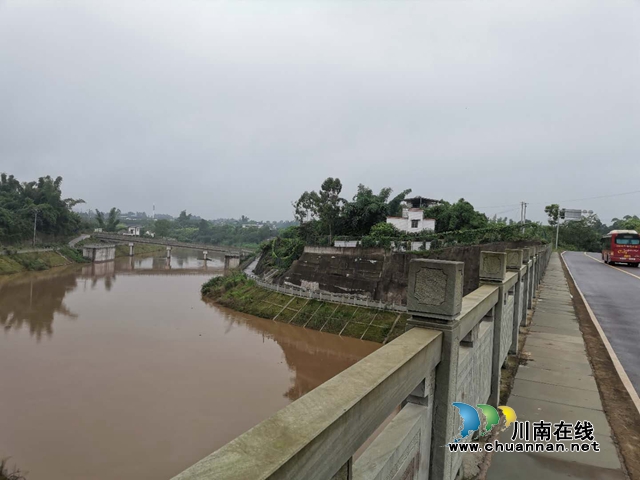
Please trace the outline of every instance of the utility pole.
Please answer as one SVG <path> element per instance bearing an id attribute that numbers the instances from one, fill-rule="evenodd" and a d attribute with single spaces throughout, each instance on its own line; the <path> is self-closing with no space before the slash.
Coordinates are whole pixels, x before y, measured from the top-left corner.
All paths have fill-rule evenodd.
<path id="1" fill-rule="evenodd" d="M 558 206 L 557 224 L 556 227 L 556 237 L 555 246 L 556 250 L 558 248 L 559 232 L 559 228 L 561 217 L 564 217 L 564 214 L 560 213 L 562 212 L 562 209 Z"/>
<path id="2" fill-rule="evenodd" d="M 521 219 L 522 231 L 523 235 L 525 231 L 526 217 L 526 208 L 528 204 L 525 202 L 521 202 Z"/>
<path id="3" fill-rule="evenodd" d="M 36 241 L 36 234 L 37 218 L 38 210 L 36 207 L 34 210 L 34 220 L 33 239 L 33 246 L 35 249 Z"/>

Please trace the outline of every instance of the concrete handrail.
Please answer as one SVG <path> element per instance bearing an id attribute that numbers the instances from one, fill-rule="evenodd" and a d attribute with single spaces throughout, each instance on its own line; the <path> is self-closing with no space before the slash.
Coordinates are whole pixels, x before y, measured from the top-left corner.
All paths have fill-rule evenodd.
<path id="1" fill-rule="evenodd" d="M 441 356 L 441 333 L 424 329 L 413 329 L 381 348 L 332 379 L 323 384 L 174 478 L 174 480 L 198 480 L 203 479 L 232 480 L 289 479 L 324 480 L 331 478 L 347 464 L 358 449 L 390 414 L 433 372 Z"/>
<path id="2" fill-rule="evenodd" d="M 509 352 L 517 353 L 519 328 L 524 321 L 551 254 L 549 245 L 506 252 L 482 252 L 480 269 L 481 287 L 462 298 L 462 263 L 420 259 L 411 261 L 409 272 L 408 309 L 412 316 L 407 325 L 410 330 L 180 474 L 173 480 L 259 480 L 292 479 L 329 480 L 379 480 L 391 478 L 454 480 L 457 476 L 462 462 L 462 455 L 453 455 L 444 445 L 453 441 L 461 430 L 453 402 L 498 405 L 501 371 Z M 399 405 L 402 409 L 354 463 L 353 456 L 366 440 Z"/>
<path id="3" fill-rule="evenodd" d="M 385 303 L 380 301 L 375 301 L 364 295 L 335 293 L 308 289 L 294 285 L 280 285 L 264 281 L 254 274 L 245 272 L 245 274 L 259 286 L 266 289 L 289 295 L 305 298 L 316 299 L 332 303 L 338 303 L 347 305 L 360 306 L 369 308 L 390 310 L 400 312 L 407 312 L 407 307 L 403 305 Z"/>

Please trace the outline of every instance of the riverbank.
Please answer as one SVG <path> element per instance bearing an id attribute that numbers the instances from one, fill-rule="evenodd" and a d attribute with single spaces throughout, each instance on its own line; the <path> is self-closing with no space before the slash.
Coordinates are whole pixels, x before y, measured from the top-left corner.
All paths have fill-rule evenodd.
<path id="1" fill-rule="evenodd" d="M 29 271 L 40 271 L 71 264 L 78 263 L 86 263 L 90 261 L 82 257 L 81 249 L 73 248 L 66 246 L 62 246 L 51 250 L 15 253 L 0 255 L 0 275 L 7 275 Z M 160 245 L 142 245 L 136 244 L 135 249 L 135 255 L 143 255 L 160 251 L 164 251 L 165 247 Z M 129 256 L 129 246 L 121 244 L 116 246 L 116 258 Z"/>
<path id="2" fill-rule="evenodd" d="M 134 249 L 134 256 L 162 251 L 165 251 L 166 246 L 160 245 L 148 244 L 135 242 Z M 75 249 L 81 249 L 85 244 L 108 243 L 110 242 L 104 242 L 91 236 L 78 240 L 75 244 Z M 129 247 L 127 243 L 116 243 L 116 258 L 129 256 Z M 112 245 L 115 242 L 111 242 Z"/>
<path id="3" fill-rule="evenodd" d="M 241 273 L 236 273 L 229 276 L 213 278 L 203 285 L 201 291 L 204 298 L 226 307 L 262 318 L 338 335 L 381 343 L 385 343 L 404 333 L 409 314 L 404 313 L 339 304 L 289 295 L 264 289 Z"/>
<path id="4" fill-rule="evenodd" d="M 61 247 L 53 250 L 6 254 L 7 255 L 0 255 L 0 275 L 5 275 L 29 271 L 38 271 L 66 265 L 74 263 L 83 263 L 87 262 L 79 252 L 69 247 Z"/>

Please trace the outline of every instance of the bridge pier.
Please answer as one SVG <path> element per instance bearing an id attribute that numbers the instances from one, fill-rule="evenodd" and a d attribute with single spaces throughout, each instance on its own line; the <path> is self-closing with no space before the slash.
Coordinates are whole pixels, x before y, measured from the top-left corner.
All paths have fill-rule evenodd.
<path id="1" fill-rule="evenodd" d="M 231 269 L 239 267 L 240 263 L 240 258 L 238 255 L 232 254 L 225 254 L 225 261 L 224 268 L 227 269 Z"/>
<path id="2" fill-rule="evenodd" d="M 134 256 L 134 243 L 129 243 L 129 255 L 130 257 Z"/>
<path id="3" fill-rule="evenodd" d="M 166 249 L 166 257 L 167 259 L 171 259 L 171 254 L 172 248 L 171 246 L 167 246 Z"/>
<path id="4" fill-rule="evenodd" d="M 207 255 L 208 257 L 208 252 L 209 251 L 205 250 L 203 252 L 203 258 L 205 262 L 205 266 L 207 261 L 208 260 Z"/>

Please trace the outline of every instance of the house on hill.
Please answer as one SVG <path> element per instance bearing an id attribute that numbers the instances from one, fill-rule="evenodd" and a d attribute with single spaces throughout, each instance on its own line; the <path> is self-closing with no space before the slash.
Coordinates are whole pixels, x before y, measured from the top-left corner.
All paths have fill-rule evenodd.
<path id="1" fill-rule="evenodd" d="M 430 199 L 418 196 L 418 197 L 409 198 L 405 199 L 402 208 L 402 217 L 387 217 L 386 222 L 391 224 L 396 228 L 401 231 L 409 233 L 416 233 L 424 231 L 435 231 L 435 219 L 428 218 L 424 218 L 424 208 L 441 203 L 438 200 Z"/>

